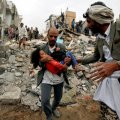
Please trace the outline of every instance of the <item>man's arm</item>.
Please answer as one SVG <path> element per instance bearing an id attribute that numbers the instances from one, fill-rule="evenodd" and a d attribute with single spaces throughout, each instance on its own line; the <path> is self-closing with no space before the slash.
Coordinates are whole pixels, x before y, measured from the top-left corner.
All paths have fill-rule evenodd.
<path id="1" fill-rule="evenodd" d="M 79 58 L 78 57 L 77 62 L 83 64 L 83 65 L 86 64 L 97 62 L 100 58 L 100 55 L 97 44 L 95 47 L 95 49 L 93 55 L 88 56 L 90 57 Z"/>

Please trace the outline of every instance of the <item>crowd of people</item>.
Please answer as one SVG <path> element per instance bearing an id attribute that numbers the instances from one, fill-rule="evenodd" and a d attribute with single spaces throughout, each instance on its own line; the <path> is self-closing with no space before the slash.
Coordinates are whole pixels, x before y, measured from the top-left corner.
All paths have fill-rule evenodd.
<path id="1" fill-rule="evenodd" d="M 7 28 L 5 28 L 4 33 L 5 38 L 10 40 L 15 39 L 17 42 L 19 39 L 19 34 L 20 24 L 17 28 L 15 25 L 11 25 Z M 30 27 L 24 26 L 27 32 L 27 38 L 30 40 L 35 39 L 39 39 L 39 31 L 37 27 L 33 28 L 34 27 Z"/>
<path id="2" fill-rule="evenodd" d="M 38 39 L 40 38 L 38 37 L 40 37 L 38 28 L 36 26 L 33 30 L 33 27 L 30 28 L 26 26 L 24 26 L 24 23 L 20 23 L 20 24 L 17 28 L 15 25 L 11 25 L 7 28 L 5 28 L 4 33 L 4 39 L 13 40 L 13 39 L 17 41 L 19 43 L 19 47 L 20 49 L 22 44 L 24 49 L 25 49 L 25 45 L 27 40 Z"/>

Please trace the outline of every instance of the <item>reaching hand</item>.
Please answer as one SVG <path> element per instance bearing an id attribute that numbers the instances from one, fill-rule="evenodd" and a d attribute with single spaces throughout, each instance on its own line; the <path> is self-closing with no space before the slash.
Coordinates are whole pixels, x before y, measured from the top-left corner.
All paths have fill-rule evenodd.
<path id="1" fill-rule="evenodd" d="M 101 81 L 102 80 L 106 77 L 110 76 L 113 72 L 118 70 L 119 65 L 115 62 L 97 62 L 99 63 L 95 63 L 92 67 L 93 67 L 93 71 L 92 69 L 90 77 L 92 80 L 98 81 Z"/>
<path id="2" fill-rule="evenodd" d="M 31 78 L 35 76 L 35 74 L 34 70 L 30 70 L 30 72 L 29 73 Z"/>
<path id="3" fill-rule="evenodd" d="M 65 57 L 64 61 L 67 65 L 70 64 L 71 60 L 71 58 L 69 57 Z"/>

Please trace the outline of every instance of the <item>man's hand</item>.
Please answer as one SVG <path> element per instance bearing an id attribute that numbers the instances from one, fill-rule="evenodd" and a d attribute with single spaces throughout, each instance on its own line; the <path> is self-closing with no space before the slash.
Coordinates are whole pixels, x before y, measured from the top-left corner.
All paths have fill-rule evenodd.
<path id="1" fill-rule="evenodd" d="M 29 73 L 31 78 L 35 76 L 35 74 L 34 70 L 30 70 Z"/>
<path id="2" fill-rule="evenodd" d="M 92 69 L 91 74 L 90 76 L 91 80 L 97 81 L 101 81 L 102 80 L 106 77 L 110 76 L 113 72 L 118 70 L 119 66 L 116 62 L 97 62 L 99 63 L 95 63 L 92 67 L 93 67 L 93 71 Z"/>
<path id="3" fill-rule="evenodd" d="M 71 58 L 70 57 L 66 57 L 65 56 L 64 61 L 67 65 L 70 64 L 71 60 Z"/>

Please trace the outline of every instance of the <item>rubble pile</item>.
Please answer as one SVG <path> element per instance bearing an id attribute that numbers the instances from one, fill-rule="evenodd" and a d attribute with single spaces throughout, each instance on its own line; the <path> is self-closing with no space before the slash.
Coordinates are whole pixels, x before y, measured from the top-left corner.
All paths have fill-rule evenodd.
<path id="1" fill-rule="evenodd" d="M 36 46 L 42 45 L 42 44 L 46 43 L 45 38 L 45 37 L 39 40 L 37 40 L 27 41 L 27 45 L 25 50 L 19 49 L 18 50 L 18 45 L 16 41 L 14 41 L 0 42 L 0 93 L 0 103 L 3 104 L 21 104 L 25 105 L 30 106 L 30 109 L 36 111 L 41 105 L 40 101 L 39 101 L 41 93 L 40 90 L 40 86 L 36 87 L 36 76 L 32 77 L 31 77 L 29 73 L 32 66 L 30 63 L 30 57 L 32 50 L 34 50 Z M 90 66 L 88 65 L 84 66 L 82 64 L 82 67 L 84 67 L 85 71 L 83 73 L 82 71 L 75 73 L 71 65 L 68 69 L 68 78 L 70 82 L 70 86 L 69 86 L 65 84 L 64 87 L 64 92 L 63 97 L 61 103 L 61 105 L 69 105 L 75 103 L 76 103 L 76 101 L 75 97 L 78 96 L 83 96 L 88 95 L 92 96 L 97 86 L 96 84 L 89 80 L 89 74 Z M 63 41 L 66 46 L 67 50 L 71 51 L 74 55 L 77 58 L 81 56 L 90 55 L 94 50 L 95 41 L 95 37 L 91 36 L 91 37 L 80 34 L 79 35 L 64 29 L 65 30 L 61 30 L 61 34 L 60 35 Z M 37 73 L 38 70 L 36 68 L 35 72 Z M 51 99 L 54 98 L 52 94 Z"/>

